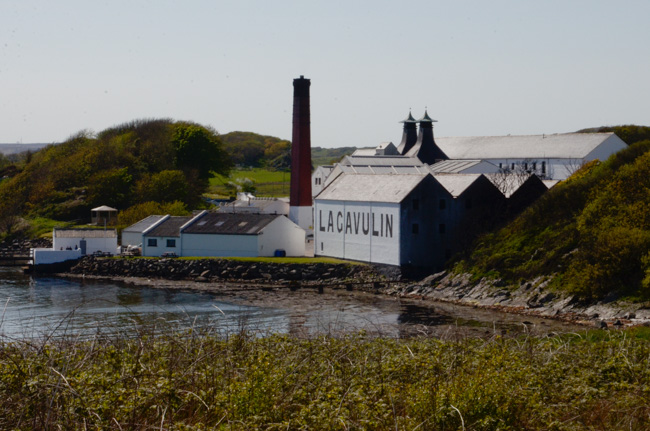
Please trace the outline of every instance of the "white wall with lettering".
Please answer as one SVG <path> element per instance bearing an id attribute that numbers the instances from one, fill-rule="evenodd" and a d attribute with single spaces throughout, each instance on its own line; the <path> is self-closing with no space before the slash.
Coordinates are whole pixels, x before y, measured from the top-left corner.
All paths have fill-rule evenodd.
<path id="1" fill-rule="evenodd" d="M 314 210 L 314 237 L 315 255 L 328 256 L 367 262 L 400 265 L 400 204 L 393 203 L 334 201 L 316 200 Z"/>

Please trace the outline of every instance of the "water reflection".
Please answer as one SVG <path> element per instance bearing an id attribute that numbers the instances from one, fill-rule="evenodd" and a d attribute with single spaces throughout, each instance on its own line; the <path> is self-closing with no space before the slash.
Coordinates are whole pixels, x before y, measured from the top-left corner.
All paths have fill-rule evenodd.
<path id="1" fill-rule="evenodd" d="M 375 334 L 393 337 L 423 334 L 441 337 L 471 336 L 574 329 L 556 322 L 548 323 L 540 319 L 523 325 L 526 318 L 459 306 L 412 301 L 401 301 L 381 295 L 326 289 L 320 294 L 314 289 L 298 289 L 294 291 L 279 288 L 230 290 L 219 292 L 190 291 L 179 289 L 160 289 L 109 282 L 73 281 L 55 278 L 30 278 L 14 268 L 0 268 L 0 307 L 4 308 L 0 322 L 0 335 L 7 338 L 40 337 L 71 335 L 85 337 L 97 334 L 115 334 L 130 335 L 163 331 L 187 331 L 193 328 L 220 334 L 228 334 L 246 329 L 262 335 L 277 332 L 302 336 L 317 333 L 337 334 L 362 330 Z"/>

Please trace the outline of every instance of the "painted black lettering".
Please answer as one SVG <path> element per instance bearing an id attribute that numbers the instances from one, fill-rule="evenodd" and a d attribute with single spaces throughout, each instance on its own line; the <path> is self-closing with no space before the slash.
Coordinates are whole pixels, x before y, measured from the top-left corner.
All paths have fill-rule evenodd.
<path id="1" fill-rule="evenodd" d="M 327 231 L 330 232 L 334 232 L 333 214 L 332 211 L 330 211 L 328 216 L 328 220 Z"/>
<path id="2" fill-rule="evenodd" d="M 384 213 L 380 214 L 380 219 L 381 221 L 380 228 L 381 226 L 380 233 L 383 238 L 384 234 Z"/>
<path id="3" fill-rule="evenodd" d="M 361 215 L 362 219 L 362 230 L 364 235 L 368 235 L 370 228 L 370 215 L 371 214 L 367 213 Z"/>
<path id="4" fill-rule="evenodd" d="M 358 235 L 359 231 L 359 227 L 361 215 L 359 212 L 355 212 L 353 215 L 354 221 L 354 233 Z"/>
<path id="5" fill-rule="evenodd" d="M 390 215 L 386 215 L 386 236 L 392 238 L 393 236 L 393 216 L 392 214 Z"/>
<path id="6" fill-rule="evenodd" d="M 352 233 L 352 218 L 350 213 L 348 212 L 346 215 L 346 220 L 345 233 L 347 234 L 349 229 L 349 233 Z"/>
<path id="7" fill-rule="evenodd" d="M 319 229 L 321 232 L 325 232 L 325 226 L 323 226 L 322 221 L 322 210 L 319 210 Z"/>
<path id="8" fill-rule="evenodd" d="M 338 213 L 337 211 L 337 229 L 338 233 L 341 233 L 343 230 L 343 214 L 340 210 Z"/>
<path id="9" fill-rule="evenodd" d="M 372 235 L 375 236 L 379 236 L 379 233 L 376 229 L 375 217 L 375 213 L 372 213 Z"/>

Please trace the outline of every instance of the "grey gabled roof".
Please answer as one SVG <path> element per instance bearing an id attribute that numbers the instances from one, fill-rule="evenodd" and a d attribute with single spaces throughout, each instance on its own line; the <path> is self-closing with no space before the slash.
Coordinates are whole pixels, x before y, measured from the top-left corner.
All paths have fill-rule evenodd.
<path id="1" fill-rule="evenodd" d="M 123 232 L 138 233 L 143 233 L 147 229 L 164 218 L 164 215 L 151 215 L 139 221 L 134 224 L 129 226 L 123 230 Z"/>
<path id="2" fill-rule="evenodd" d="M 483 175 L 481 174 L 436 174 L 432 176 L 454 197 L 458 197 L 459 196 L 476 181 Z"/>
<path id="3" fill-rule="evenodd" d="M 444 160 L 428 166 L 432 173 L 463 173 L 463 171 L 482 165 L 489 169 L 489 172 L 496 172 L 500 169 L 497 166 L 482 160 Z"/>
<path id="4" fill-rule="evenodd" d="M 399 203 L 429 174 L 356 174 L 343 173 L 320 193 L 315 200 L 332 200 L 345 201 Z"/>
<path id="5" fill-rule="evenodd" d="M 614 133 L 568 133 L 566 134 L 511 136 L 461 137 L 436 137 L 436 143 L 450 159 L 518 159 L 563 158 L 583 158 L 605 141 L 613 137 L 620 140 Z"/>
<path id="6" fill-rule="evenodd" d="M 257 235 L 268 225 L 279 217 L 286 217 L 282 215 L 270 214 L 242 213 L 205 212 L 195 218 L 182 229 L 183 234 L 226 234 L 249 235 Z"/>
<path id="7" fill-rule="evenodd" d="M 422 166 L 425 164 L 415 157 L 397 156 L 395 155 L 389 156 L 369 155 L 359 156 L 352 155 L 350 156 L 345 156 L 338 164 L 352 166 Z"/>
<path id="8" fill-rule="evenodd" d="M 144 236 L 149 237 L 180 237 L 180 228 L 192 218 L 188 216 L 171 216 L 160 223 L 152 229 L 144 234 Z"/>

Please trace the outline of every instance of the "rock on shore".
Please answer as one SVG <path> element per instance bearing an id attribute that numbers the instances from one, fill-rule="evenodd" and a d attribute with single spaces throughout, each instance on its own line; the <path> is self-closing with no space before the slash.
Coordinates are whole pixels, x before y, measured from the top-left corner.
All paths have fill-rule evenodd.
<path id="1" fill-rule="evenodd" d="M 592 323 L 597 327 L 619 324 L 650 324 L 650 303 L 630 303 L 616 300 L 587 303 L 565 293 L 549 290 L 548 285 L 551 279 L 542 277 L 513 286 L 506 286 L 498 280 L 484 278 L 478 281 L 471 280 L 471 274 L 453 274 L 443 272 L 431 275 L 416 283 L 397 285 L 390 288 L 386 293 L 402 297 L 436 300 L 526 314 Z"/>
<path id="2" fill-rule="evenodd" d="M 456 274 L 444 272 L 434 274 L 417 281 L 408 281 L 399 269 L 365 265 L 314 263 L 293 264 L 222 259 L 186 259 L 98 258 L 87 256 L 70 270 L 70 274 L 112 278 L 130 278 L 135 277 L 204 282 L 223 282 L 246 283 L 257 285 L 278 285 L 288 287 L 311 286 L 335 286 L 373 291 L 404 298 L 440 301 L 517 313 L 593 324 L 597 327 L 619 324 L 650 324 L 650 304 L 628 303 L 621 301 L 603 301 L 595 303 L 584 303 L 569 295 L 548 289 L 549 278 L 540 278 L 522 283 L 517 286 L 506 286 L 498 280 L 482 279 L 478 281 L 472 280 L 470 274 Z"/>
<path id="3" fill-rule="evenodd" d="M 315 263 L 303 264 L 282 264 L 267 262 L 255 262 L 224 259 L 199 259 L 193 260 L 181 259 L 107 258 L 97 258 L 89 256 L 80 260 L 78 264 L 70 269 L 70 273 L 79 275 L 84 274 L 109 277 L 138 277 L 161 278 L 175 280 L 247 282 L 272 283 L 282 283 L 293 282 L 308 283 L 329 282 L 352 283 L 360 281 L 370 281 L 381 278 L 379 274 L 373 267 L 364 265 Z"/>

